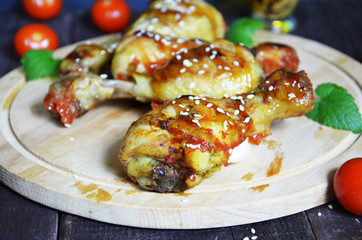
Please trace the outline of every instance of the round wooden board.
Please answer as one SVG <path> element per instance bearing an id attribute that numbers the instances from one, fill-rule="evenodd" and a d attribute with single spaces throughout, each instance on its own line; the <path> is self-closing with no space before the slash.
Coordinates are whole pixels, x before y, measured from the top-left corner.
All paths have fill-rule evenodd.
<path id="1" fill-rule="evenodd" d="M 150 108 L 147 104 L 138 103 L 133 100 L 116 100 L 103 104 L 76 120 L 70 128 L 65 128 L 53 119 L 41 105 L 50 83 L 49 79 L 26 83 L 22 69 L 18 67 L 0 80 L 0 127 L 1 179 L 5 184 L 21 194 L 35 201 L 59 210 L 97 220 L 111 223 L 138 227 L 184 229 L 207 228 L 237 225 L 280 217 L 302 211 L 324 203 L 332 198 L 331 179 L 337 167 L 350 158 L 360 156 L 362 144 L 360 135 L 319 125 L 305 117 L 296 118 L 273 122 L 272 127 L 273 135 L 269 137 L 258 146 L 243 144 L 233 152 L 231 164 L 204 181 L 200 185 L 181 194 L 165 194 L 143 191 L 129 181 L 121 169 L 117 156 L 122 139 L 130 124 Z M 332 82 L 344 87 L 354 96 L 359 109 L 362 109 L 361 79 L 362 73 L 362 65 L 356 61 L 341 53 L 317 42 L 289 35 L 278 35 L 267 32 L 258 32 L 257 37 L 258 41 L 271 41 L 289 44 L 296 49 L 301 60 L 300 69 L 305 69 L 315 86 L 325 82 Z M 69 52 L 74 45 L 57 50 L 55 54 L 59 58 Z M 95 42 L 103 41 L 111 36 L 107 36 L 91 40 Z"/>

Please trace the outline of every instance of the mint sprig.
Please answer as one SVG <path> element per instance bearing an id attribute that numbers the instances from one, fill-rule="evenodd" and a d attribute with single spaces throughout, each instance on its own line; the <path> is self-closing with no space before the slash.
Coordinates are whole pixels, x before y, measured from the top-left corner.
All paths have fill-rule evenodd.
<path id="1" fill-rule="evenodd" d="M 253 45 L 253 40 L 255 33 L 255 31 L 266 28 L 265 27 L 263 21 L 257 19 L 251 18 L 241 18 L 237 20 L 236 20 L 232 23 L 226 36 L 227 39 L 232 42 L 237 43 L 243 43 L 246 47 L 251 48 Z"/>
<path id="2" fill-rule="evenodd" d="M 52 76 L 56 76 L 59 72 L 59 66 L 61 62 L 61 59 L 53 59 L 53 51 L 49 50 L 28 50 L 24 55 L 21 60 L 22 65 L 27 79 L 29 81 L 44 77 Z"/>
<path id="3" fill-rule="evenodd" d="M 307 117 L 315 121 L 327 126 L 338 129 L 348 130 L 354 133 L 362 133 L 362 124 L 361 115 L 353 97 L 349 94 L 347 90 L 335 84 L 329 83 L 319 85 L 316 89 L 315 92 L 319 99 L 315 99 L 314 105 L 314 109 L 310 112 L 306 114 Z"/>

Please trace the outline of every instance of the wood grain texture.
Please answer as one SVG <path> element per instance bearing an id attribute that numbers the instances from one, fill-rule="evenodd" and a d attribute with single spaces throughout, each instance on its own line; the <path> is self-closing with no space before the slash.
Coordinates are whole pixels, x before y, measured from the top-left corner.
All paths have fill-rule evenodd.
<path id="1" fill-rule="evenodd" d="M 7 239 L 46 239 L 53 240 L 57 239 L 58 217 L 57 211 L 51 209 L 45 208 L 41 205 L 18 195 L 18 194 L 10 190 L 2 184 L 0 184 L 0 213 L 1 211 L 0 220 L 0 239 L 6 240 Z"/>
<path id="2" fill-rule="evenodd" d="M 304 117 L 275 122 L 272 127 L 273 135 L 259 146 L 249 146 L 248 152 L 235 150 L 231 158 L 240 162 L 233 164 L 184 194 L 162 194 L 143 191 L 129 181 L 122 171 L 117 156 L 121 140 L 131 123 L 150 108 L 130 100 L 111 101 L 98 107 L 75 121 L 71 128 L 65 128 L 51 118 L 41 104 L 50 82 L 46 80 L 30 82 L 25 85 L 24 76 L 19 68 L 6 75 L 1 81 L 3 94 L 1 117 L 1 151 L 9 156 L 1 160 L 2 179 L 6 184 L 22 194 L 36 201 L 57 209 L 98 220 L 118 224 L 151 228 L 203 228 L 229 226 L 271 219 L 301 211 L 321 204 L 331 199 L 332 195 L 328 186 L 333 172 L 344 160 L 356 155 L 361 147 L 361 140 L 358 135 L 321 126 Z M 256 36 L 259 41 L 269 41 L 284 42 L 296 48 L 301 59 L 301 68 L 306 70 L 315 85 L 325 82 L 334 82 L 348 89 L 354 96 L 358 105 L 362 106 L 362 97 L 357 82 L 362 69 L 359 63 L 332 49 L 315 42 L 293 36 L 272 34 L 267 32 L 261 32 Z M 268 168 L 278 160 L 281 169 L 275 176 L 267 176 Z M 56 52 L 56 56 L 62 56 L 71 50 L 74 46 L 69 46 Z M 103 41 L 107 36 L 92 41 Z M 243 178 L 251 173 L 252 178 Z"/>

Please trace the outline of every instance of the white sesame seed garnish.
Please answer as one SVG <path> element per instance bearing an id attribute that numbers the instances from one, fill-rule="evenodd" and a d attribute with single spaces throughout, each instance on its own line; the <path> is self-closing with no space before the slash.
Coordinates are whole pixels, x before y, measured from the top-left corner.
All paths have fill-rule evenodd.
<path id="1" fill-rule="evenodd" d="M 187 67 L 188 67 L 192 66 L 192 62 L 190 60 L 186 59 L 184 60 L 183 61 L 183 65 Z"/>
<path id="2" fill-rule="evenodd" d="M 219 107 L 216 109 L 216 110 L 221 113 L 224 113 L 225 115 L 225 111 Z"/>
<path id="3" fill-rule="evenodd" d="M 235 116 L 239 115 L 240 111 L 239 110 L 235 110 L 234 113 Z"/>
<path id="4" fill-rule="evenodd" d="M 222 68 L 223 70 L 223 66 L 222 65 L 218 65 L 218 67 L 217 68 L 221 70 Z"/>
<path id="5" fill-rule="evenodd" d="M 333 205 L 329 204 L 328 207 L 329 209 L 333 209 Z"/>
<path id="6" fill-rule="evenodd" d="M 271 91 L 275 88 L 272 86 L 271 86 L 267 89 L 270 91 Z"/>
<path id="7" fill-rule="evenodd" d="M 196 123 L 200 128 L 201 126 L 198 120 L 197 119 L 193 119 L 192 122 Z"/>
<path id="8" fill-rule="evenodd" d="M 180 111 L 180 115 L 183 115 L 186 116 L 190 114 L 188 112 Z"/>
<path id="9" fill-rule="evenodd" d="M 224 94 L 224 98 L 229 98 L 229 95 L 228 94 Z"/>
<path id="10" fill-rule="evenodd" d="M 194 117 L 201 118 L 203 116 L 199 114 L 194 114 Z"/>
<path id="11" fill-rule="evenodd" d="M 205 50 L 207 52 L 209 52 L 211 50 L 210 47 L 206 47 Z"/>
<path id="12" fill-rule="evenodd" d="M 223 124 L 223 128 L 226 130 L 228 130 L 228 123 L 226 119 Z"/>
<path id="13" fill-rule="evenodd" d="M 239 62 L 238 61 L 234 61 L 233 63 L 235 66 L 239 66 Z"/>
<path id="14" fill-rule="evenodd" d="M 244 123 L 249 123 L 249 122 L 251 118 L 250 117 L 246 117 L 244 121 Z"/>
<path id="15" fill-rule="evenodd" d="M 204 74 L 205 72 L 205 70 L 201 69 L 203 70 L 199 70 L 198 73 L 200 75 Z"/>
<path id="16" fill-rule="evenodd" d="M 249 237 L 244 237 L 243 240 L 249 240 Z"/>
<path id="17" fill-rule="evenodd" d="M 186 108 L 184 105 L 180 104 L 179 103 L 179 107 L 184 108 Z"/>
<path id="18" fill-rule="evenodd" d="M 217 56 L 215 55 L 211 55 L 209 58 L 212 60 Z"/>
<path id="19" fill-rule="evenodd" d="M 198 63 L 198 59 L 196 58 L 192 59 L 192 61 L 196 63 L 197 61 Z"/>
<path id="20" fill-rule="evenodd" d="M 194 100 L 194 97 L 192 96 L 187 97 L 190 99 L 188 100 Z"/>
<path id="21" fill-rule="evenodd" d="M 200 100 L 195 100 L 195 104 L 197 105 L 200 104 Z"/>
<path id="22" fill-rule="evenodd" d="M 180 73 L 182 73 L 186 72 L 186 68 L 182 68 L 181 70 L 180 68 Z"/>
<path id="23" fill-rule="evenodd" d="M 179 23 L 179 26 L 183 27 L 185 24 L 186 23 L 182 20 L 180 21 L 179 21 L 178 25 Z"/>
<path id="24" fill-rule="evenodd" d="M 206 106 L 206 107 L 210 108 L 214 105 L 212 103 L 208 103 Z"/>
<path id="25" fill-rule="evenodd" d="M 228 70 L 227 71 L 231 70 L 231 68 L 227 66 L 226 67 L 225 65 L 224 70 Z"/>
<path id="26" fill-rule="evenodd" d="M 244 129 L 242 129 L 242 133 L 245 133 L 247 131 Z"/>
<path id="27" fill-rule="evenodd" d="M 255 95 L 253 94 L 249 94 L 248 96 L 247 94 L 247 99 L 253 99 Z"/>
<path id="28" fill-rule="evenodd" d="M 176 59 L 179 60 L 182 58 L 181 55 L 176 55 Z"/>
<path id="29" fill-rule="evenodd" d="M 252 236 L 251 239 L 254 240 L 258 238 L 257 236 Z"/>
<path id="30" fill-rule="evenodd" d="M 320 216 L 323 214 L 320 212 L 319 211 L 317 215 Z"/>
<path id="31" fill-rule="evenodd" d="M 245 110 L 244 106 L 240 105 L 239 106 L 240 111 L 244 111 Z"/>
<path id="32" fill-rule="evenodd" d="M 177 102 L 174 100 L 173 99 L 172 104 L 175 104 Z"/>
<path id="33" fill-rule="evenodd" d="M 196 86 L 195 82 L 191 82 L 189 85 L 190 90 L 191 89 L 195 87 Z"/>
<path id="34" fill-rule="evenodd" d="M 253 234 L 257 233 L 256 232 L 254 228 L 251 228 L 251 233 Z"/>

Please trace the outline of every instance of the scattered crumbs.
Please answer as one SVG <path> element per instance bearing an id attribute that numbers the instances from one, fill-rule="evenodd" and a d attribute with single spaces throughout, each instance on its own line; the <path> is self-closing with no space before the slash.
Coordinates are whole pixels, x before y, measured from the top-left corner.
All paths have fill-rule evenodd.
<path id="1" fill-rule="evenodd" d="M 319 211 L 317 215 L 320 216 L 323 214 L 320 212 Z"/>
<path id="2" fill-rule="evenodd" d="M 251 239 L 254 240 L 258 238 L 257 236 L 252 236 Z"/>
<path id="3" fill-rule="evenodd" d="M 329 204 L 328 207 L 329 209 L 333 209 L 333 205 Z"/>
<path id="4" fill-rule="evenodd" d="M 251 233 L 253 234 L 257 233 L 256 232 L 254 228 L 251 228 Z"/>
<path id="5" fill-rule="evenodd" d="M 244 237 L 243 240 L 249 240 L 249 237 Z"/>

